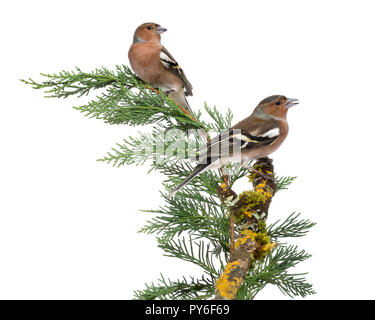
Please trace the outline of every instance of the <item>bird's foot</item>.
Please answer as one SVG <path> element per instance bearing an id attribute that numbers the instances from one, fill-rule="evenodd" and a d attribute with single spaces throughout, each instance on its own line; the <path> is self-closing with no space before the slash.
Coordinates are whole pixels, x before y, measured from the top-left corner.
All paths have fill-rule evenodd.
<path id="1" fill-rule="evenodd" d="M 159 96 L 160 94 L 159 90 L 156 89 L 152 87 L 150 87 L 150 90 L 157 93 Z"/>
<path id="2" fill-rule="evenodd" d="M 273 181 L 273 177 L 272 177 L 257 170 L 252 168 L 248 168 L 249 171 L 255 174 L 258 174 L 259 175 L 266 180 Z"/>
<path id="3" fill-rule="evenodd" d="M 174 92 L 176 91 L 172 89 L 170 90 L 164 91 L 164 92 L 168 97 L 170 93 L 171 94 L 173 92 Z"/>
<path id="4" fill-rule="evenodd" d="M 247 163 L 242 163 L 242 166 L 246 169 L 250 171 L 252 173 L 257 174 L 266 180 L 273 181 L 273 177 L 263 173 L 247 165 Z"/>

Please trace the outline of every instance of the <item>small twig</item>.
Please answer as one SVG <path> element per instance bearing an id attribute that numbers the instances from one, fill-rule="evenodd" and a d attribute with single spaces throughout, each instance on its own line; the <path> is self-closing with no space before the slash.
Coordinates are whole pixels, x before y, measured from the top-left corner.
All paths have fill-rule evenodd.
<path id="1" fill-rule="evenodd" d="M 215 300 L 232 300 L 236 297 L 238 290 L 242 284 L 243 280 L 253 261 L 254 260 L 250 258 L 254 255 L 258 248 L 258 244 L 254 241 L 249 238 L 235 250 L 231 256 L 221 276 L 217 281 L 216 286 Z"/>

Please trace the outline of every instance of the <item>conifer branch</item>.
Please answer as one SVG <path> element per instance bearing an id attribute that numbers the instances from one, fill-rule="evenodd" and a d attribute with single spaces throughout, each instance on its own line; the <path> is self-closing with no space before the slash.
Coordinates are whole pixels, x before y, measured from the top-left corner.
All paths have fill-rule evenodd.
<path id="1" fill-rule="evenodd" d="M 255 295 L 268 284 L 276 285 L 283 293 L 291 297 L 298 296 L 304 297 L 315 293 L 311 284 L 308 283 L 305 277 L 306 273 L 289 273 L 287 270 L 308 259 L 312 256 L 308 254 L 303 250 L 299 251 L 296 246 L 287 246 L 279 245 L 271 255 L 266 256 L 263 262 L 255 264 L 253 269 L 246 275 L 244 282 L 238 293 L 237 298 L 240 299 L 254 299 Z"/>
<path id="2" fill-rule="evenodd" d="M 275 176 L 275 180 L 277 184 L 277 190 L 275 191 L 286 190 L 287 190 L 289 185 L 298 177 L 293 176 L 283 177 L 281 177 Z"/>
<path id="3" fill-rule="evenodd" d="M 209 298 L 213 294 L 214 288 L 213 279 L 203 276 L 198 279 L 191 277 L 189 282 L 184 276 L 181 280 L 174 281 L 167 279 L 162 275 L 161 275 L 157 285 L 153 283 L 149 284 L 150 285 L 146 284 L 146 288 L 143 290 L 135 290 L 135 298 L 141 300 L 152 300 L 156 299 L 165 300 L 201 300 Z"/>
<path id="4" fill-rule="evenodd" d="M 172 199 L 167 198 L 168 192 L 183 180 L 194 168 L 186 159 L 208 139 L 211 130 L 222 132 L 231 127 L 233 118 L 231 110 L 223 114 L 215 107 L 211 108 L 205 103 L 204 110 L 209 120 L 203 120 L 201 111 L 189 116 L 172 100 L 161 91 L 151 87 L 135 76 L 127 66 L 117 66 L 114 71 L 103 67 L 90 72 L 84 72 L 80 69 L 52 74 L 41 74 L 44 79 L 41 83 L 30 79 L 21 81 L 35 89 L 44 90 L 47 98 L 79 97 L 97 92 L 91 101 L 75 108 L 85 116 L 102 120 L 110 124 L 122 124 L 134 126 L 152 125 L 152 133 L 140 132 L 137 137 L 127 137 L 99 160 L 118 167 L 126 165 L 149 165 L 149 171 L 156 170 L 166 176 L 163 185 L 166 191 L 160 191 L 165 203 L 161 207 L 145 211 L 152 216 L 140 232 L 157 235 L 158 245 L 168 255 L 194 264 L 202 269 L 203 277 L 177 280 L 167 279 L 162 275 L 157 284 L 147 284 L 144 290 L 135 291 L 135 299 L 207 299 L 216 293 L 216 298 L 251 299 L 268 284 L 276 285 L 285 294 L 292 296 L 314 294 L 312 287 L 305 279 L 305 274 L 290 273 L 288 269 L 309 258 L 308 254 L 294 247 L 280 245 L 270 254 L 279 238 L 304 236 L 314 224 L 306 219 L 299 219 L 300 215 L 294 213 L 282 222 L 278 221 L 270 225 L 267 232 L 265 221 L 268 215 L 268 206 L 276 191 L 287 189 L 296 177 L 277 177 L 271 182 L 250 174 L 254 190 L 246 191 L 238 195 L 231 189 L 236 182 L 249 174 L 240 164 L 232 163 L 223 170 L 206 171 L 195 178 Z M 264 171 L 268 175 L 273 174 L 272 160 L 263 159 L 254 164 L 255 169 Z M 228 212 L 236 224 L 236 229 L 231 229 L 237 238 L 234 250 L 230 256 L 230 237 Z M 167 135 L 175 129 L 181 130 L 182 134 Z M 198 134 L 190 133 L 196 129 Z"/>
<path id="5" fill-rule="evenodd" d="M 86 116 L 94 118 L 101 119 L 110 124 L 143 125 L 162 122 L 169 128 L 178 128 L 183 130 L 204 128 L 204 124 L 199 121 L 200 114 L 194 115 L 194 120 L 181 110 L 179 106 L 171 99 L 166 96 L 162 91 L 158 91 L 152 88 L 134 75 L 128 67 L 124 66 L 116 66 L 116 71 L 111 71 L 103 67 L 87 73 L 78 68 L 74 71 L 61 71 L 60 73 L 48 74 L 41 74 L 46 80 L 39 83 L 30 78 L 27 80 L 20 80 L 35 89 L 42 89 L 48 98 L 66 98 L 75 95 L 79 97 L 89 94 L 92 90 L 99 89 L 106 89 L 102 93 L 93 100 L 86 104 L 75 108 L 81 112 Z"/>
<path id="6" fill-rule="evenodd" d="M 309 229 L 313 227 L 316 223 L 312 222 L 307 219 L 297 220 L 302 213 L 298 213 L 293 212 L 292 214 L 288 216 L 284 222 L 280 223 L 280 219 L 268 227 L 268 233 L 271 237 L 273 239 L 292 237 L 300 237 L 304 236 L 308 233 Z"/>

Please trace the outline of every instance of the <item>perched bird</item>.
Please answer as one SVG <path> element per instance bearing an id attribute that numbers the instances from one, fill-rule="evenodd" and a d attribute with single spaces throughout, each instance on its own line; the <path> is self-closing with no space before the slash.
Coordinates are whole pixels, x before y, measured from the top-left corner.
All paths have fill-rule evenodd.
<path id="1" fill-rule="evenodd" d="M 161 43 L 161 34 L 168 30 L 155 23 L 145 23 L 136 28 L 133 38 L 133 43 L 129 50 L 128 55 L 131 66 L 134 72 L 144 81 L 162 90 L 180 106 L 191 113 L 190 107 L 185 97 L 192 95 L 192 86 L 187 79 L 183 70 L 172 56 Z"/>
<path id="2" fill-rule="evenodd" d="M 198 156 L 194 159 L 198 160 L 198 164 L 188 177 L 169 194 L 169 197 L 173 197 L 177 191 L 199 174 L 208 169 L 214 169 L 225 165 L 229 162 L 241 162 L 242 166 L 254 172 L 260 173 L 247 166 L 248 161 L 265 157 L 277 150 L 287 136 L 288 132 L 288 124 L 286 118 L 288 110 L 291 106 L 298 104 L 298 100 L 279 95 L 273 95 L 262 100 L 254 110 L 252 114 L 226 131 L 220 134 L 211 140 L 202 148 L 198 152 Z"/>

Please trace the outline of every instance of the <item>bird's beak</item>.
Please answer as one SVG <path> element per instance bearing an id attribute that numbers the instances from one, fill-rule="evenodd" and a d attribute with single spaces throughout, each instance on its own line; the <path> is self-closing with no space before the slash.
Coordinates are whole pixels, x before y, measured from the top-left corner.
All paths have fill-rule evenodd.
<path id="1" fill-rule="evenodd" d="M 156 35 L 157 34 L 161 34 L 165 32 L 166 30 L 167 32 L 167 29 L 160 26 L 155 30 Z"/>
<path id="2" fill-rule="evenodd" d="M 285 106 L 287 109 L 293 106 L 298 104 L 299 103 L 298 99 L 291 98 L 287 98 L 287 101 Z"/>

